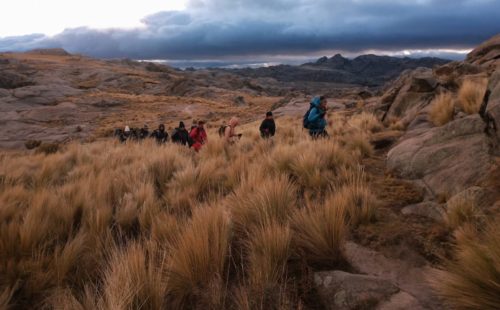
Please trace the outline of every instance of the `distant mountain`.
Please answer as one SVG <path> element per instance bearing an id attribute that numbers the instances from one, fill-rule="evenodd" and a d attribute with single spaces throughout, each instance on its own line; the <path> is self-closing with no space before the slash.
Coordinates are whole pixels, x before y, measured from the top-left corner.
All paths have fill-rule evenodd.
<path id="1" fill-rule="evenodd" d="M 286 65 L 282 65 L 258 68 L 230 69 L 231 72 L 242 76 L 255 78 L 268 77 L 284 82 L 323 82 L 345 84 L 352 84 L 366 86 L 380 86 L 392 79 L 396 78 L 403 71 L 409 69 L 414 69 L 418 67 L 425 67 L 430 68 L 448 63 L 450 60 L 428 57 L 416 59 L 406 57 L 402 58 L 386 56 L 368 55 L 364 55 L 351 59 L 346 58 L 339 54 L 330 58 L 326 57 L 319 58 L 316 62 L 303 64 L 299 66 Z"/>

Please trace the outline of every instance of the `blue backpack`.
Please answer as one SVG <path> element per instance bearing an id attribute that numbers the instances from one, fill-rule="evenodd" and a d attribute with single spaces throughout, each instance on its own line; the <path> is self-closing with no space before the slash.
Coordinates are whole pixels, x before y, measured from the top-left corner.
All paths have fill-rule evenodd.
<path id="1" fill-rule="evenodd" d="M 309 115 L 311 111 L 313 108 L 312 104 L 304 115 L 303 118 L 303 128 L 307 129 L 311 129 L 308 127 L 311 125 L 309 121 L 308 120 Z"/>

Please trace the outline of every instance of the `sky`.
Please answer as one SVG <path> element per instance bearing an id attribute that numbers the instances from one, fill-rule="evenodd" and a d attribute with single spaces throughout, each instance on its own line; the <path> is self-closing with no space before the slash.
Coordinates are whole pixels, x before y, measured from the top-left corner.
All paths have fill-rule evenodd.
<path id="1" fill-rule="evenodd" d="M 500 32 L 500 0 L 144 0 L 138 1 L 96 0 L 16 0 L 3 3 L 0 13 L 0 51 L 21 51 L 37 48 L 62 47 L 70 52 L 103 58 L 126 58 L 150 60 L 157 59 L 177 61 L 190 60 L 240 62 L 244 61 L 287 62 L 339 53 L 350 57 L 367 53 L 414 57 L 427 56 L 437 56 L 452 59 L 460 59 L 476 45 Z"/>

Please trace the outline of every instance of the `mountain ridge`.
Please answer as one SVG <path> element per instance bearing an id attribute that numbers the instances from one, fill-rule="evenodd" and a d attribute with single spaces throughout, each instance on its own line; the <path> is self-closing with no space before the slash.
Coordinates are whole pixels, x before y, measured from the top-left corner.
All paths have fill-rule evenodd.
<path id="1" fill-rule="evenodd" d="M 291 65 L 281 65 L 257 68 L 229 69 L 223 69 L 242 76 L 256 78 L 273 78 L 281 82 L 296 82 L 301 81 L 308 82 L 312 81 L 317 82 L 329 82 L 374 87 L 382 86 L 389 81 L 397 77 L 404 71 L 408 69 L 415 69 L 419 67 L 431 68 L 438 65 L 443 65 L 452 61 L 433 57 L 413 58 L 406 57 L 402 58 L 389 56 L 382 56 L 371 54 L 361 55 L 354 58 L 352 60 L 344 57 L 339 53 L 329 58 L 325 56 L 320 58 L 315 62 L 305 63 L 297 66 Z"/>

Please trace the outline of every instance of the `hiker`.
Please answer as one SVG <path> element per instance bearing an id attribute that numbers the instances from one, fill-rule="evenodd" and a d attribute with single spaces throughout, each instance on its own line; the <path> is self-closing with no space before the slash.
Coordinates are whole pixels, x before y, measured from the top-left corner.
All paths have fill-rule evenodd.
<path id="1" fill-rule="evenodd" d="M 262 122 L 259 128 L 260 134 L 262 138 L 266 139 L 274 136 L 276 127 L 274 122 L 273 115 L 271 111 L 270 111 L 266 113 L 266 117 Z"/>
<path id="2" fill-rule="evenodd" d="M 184 145 L 189 145 L 190 147 L 193 143 L 190 143 L 190 137 L 188 131 L 186 130 L 184 122 L 181 121 L 178 128 L 175 128 L 174 132 L 172 134 L 171 138 L 172 142 Z"/>
<path id="3" fill-rule="evenodd" d="M 235 128 L 237 127 L 239 123 L 239 119 L 237 117 L 233 117 L 225 128 L 224 131 L 224 138 L 226 143 L 232 144 L 234 143 L 241 138 L 242 134 L 236 134 Z"/>
<path id="4" fill-rule="evenodd" d="M 304 128 L 308 129 L 310 136 L 314 139 L 321 137 L 328 137 L 328 134 L 325 129 L 327 124 L 325 117 L 327 109 L 327 101 L 326 97 L 322 96 L 315 96 L 311 101 L 309 109 L 304 116 L 303 123 Z"/>
<path id="5" fill-rule="evenodd" d="M 168 134 L 165 130 L 165 128 L 164 124 L 160 124 L 158 129 L 154 130 L 151 135 L 150 137 L 155 138 L 158 144 L 163 144 L 167 142 L 168 140 Z"/>
<path id="6" fill-rule="evenodd" d="M 144 123 L 143 128 L 140 129 L 139 135 L 139 139 L 143 140 L 144 139 L 148 137 L 149 137 L 149 129 L 147 124 L 145 124 Z"/>
<path id="7" fill-rule="evenodd" d="M 198 125 L 191 130 L 189 134 L 189 136 L 192 140 L 192 146 L 197 153 L 201 148 L 201 146 L 207 142 L 207 136 L 206 132 L 204 128 L 204 122 L 200 120 L 199 122 L 198 120 Z"/>
<path id="8" fill-rule="evenodd" d="M 131 131 L 129 126 L 127 124 L 122 132 L 121 129 L 118 134 L 119 141 L 122 143 L 124 143 L 129 139 L 131 135 Z"/>

